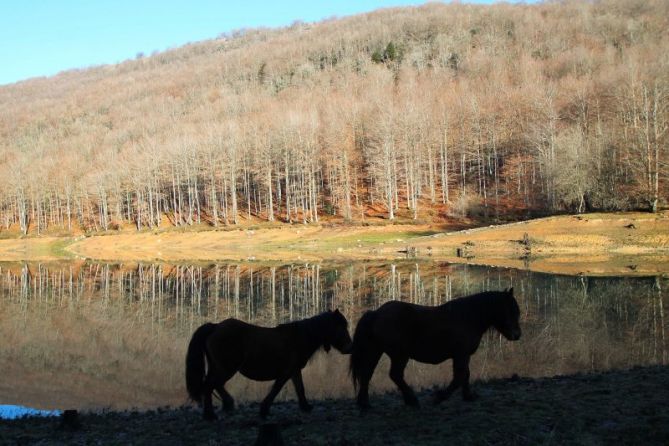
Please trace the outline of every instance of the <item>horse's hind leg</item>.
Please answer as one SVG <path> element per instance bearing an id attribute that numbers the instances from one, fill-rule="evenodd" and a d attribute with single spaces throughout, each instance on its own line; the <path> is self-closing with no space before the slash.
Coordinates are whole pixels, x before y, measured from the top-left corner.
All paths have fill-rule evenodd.
<path id="1" fill-rule="evenodd" d="M 303 382 L 302 377 L 301 370 L 298 370 L 291 378 L 298 398 L 299 404 L 300 409 L 304 412 L 310 412 L 313 408 L 308 402 L 305 395 L 305 391 Z"/>
<path id="2" fill-rule="evenodd" d="M 363 411 L 370 409 L 369 398 L 369 382 L 370 382 L 376 367 L 383 353 L 382 351 L 371 351 L 364 359 L 364 366 L 361 371 L 358 384 L 359 388 L 357 398 L 357 406 Z"/>
<path id="3" fill-rule="evenodd" d="M 222 373 L 219 369 L 213 369 L 206 375 L 204 386 L 204 418 L 207 420 L 216 420 L 217 418 L 213 406 L 212 395 L 215 388 L 222 401 L 224 411 L 232 411 L 234 408 L 234 400 L 224 387 L 226 382 L 237 372 L 235 371 Z"/>
<path id="4" fill-rule="evenodd" d="M 415 407 L 419 405 L 418 399 L 410 386 L 406 382 L 404 379 L 404 371 L 408 361 L 408 357 L 404 356 L 393 356 L 391 359 L 390 377 L 402 393 L 405 404 L 411 406 Z"/>
<path id="5" fill-rule="evenodd" d="M 225 386 L 226 382 L 232 378 L 236 374 L 237 370 L 233 368 L 226 367 L 224 370 L 218 369 L 216 377 L 215 388 L 221 399 L 223 405 L 223 409 L 228 412 L 234 410 L 234 400 L 230 394 L 226 391 Z"/>
<path id="6" fill-rule="evenodd" d="M 235 403 L 233 397 L 226 391 L 225 386 L 225 382 L 216 385 L 216 390 L 221 398 L 224 410 L 228 412 L 234 410 Z"/>
<path id="7" fill-rule="evenodd" d="M 212 400 L 212 395 L 215 385 L 215 381 L 214 374 L 210 372 L 207 375 L 203 384 L 203 417 L 205 420 L 212 421 L 216 420 L 218 418 L 214 410 Z"/>

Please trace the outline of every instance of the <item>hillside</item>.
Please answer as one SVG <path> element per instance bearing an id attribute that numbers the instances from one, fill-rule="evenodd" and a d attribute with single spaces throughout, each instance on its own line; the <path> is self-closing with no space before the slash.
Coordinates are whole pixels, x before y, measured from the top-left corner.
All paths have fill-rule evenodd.
<path id="1" fill-rule="evenodd" d="M 431 4 L 420 7 L 381 10 L 368 14 L 279 29 L 246 30 L 115 65 L 95 67 L 0 87 L 0 236 L 93 232 L 133 227 L 139 229 L 171 226 L 255 224 L 262 221 L 303 222 L 384 219 L 429 223 L 467 216 L 485 220 L 513 220 L 522 216 L 594 210 L 658 209 L 667 204 L 667 162 L 669 155 L 669 3 L 662 0 L 605 0 L 512 5 Z"/>

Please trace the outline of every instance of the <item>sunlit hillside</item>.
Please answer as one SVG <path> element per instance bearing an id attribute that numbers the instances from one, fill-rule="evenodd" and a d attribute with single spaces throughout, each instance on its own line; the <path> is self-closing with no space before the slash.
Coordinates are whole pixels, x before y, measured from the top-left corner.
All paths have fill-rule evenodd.
<path id="1" fill-rule="evenodd" d="M 246 30 L 115 65 L 96 67 L 0 87 L 0 234 L 110 230 L 122 227 L 146 228 L 188 225 L 229 225 L 261 221 L 299 222 L 336 221 L 382 218 L 429 221 L 466 216 L 513 219 L 521 215 L 590 210 L 655 209 L 666 205 L 669 191 L 669 3 L 665 0 L 555 1 L 542 4 L 477 6 L 461 4 L 431 4 L 420 7 L 382 10 L 368 14 L 273 30 Z"/>

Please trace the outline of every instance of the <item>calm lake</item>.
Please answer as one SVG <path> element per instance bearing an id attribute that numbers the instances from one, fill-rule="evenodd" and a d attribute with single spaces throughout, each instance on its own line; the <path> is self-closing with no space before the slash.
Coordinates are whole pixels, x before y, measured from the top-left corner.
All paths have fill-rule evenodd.
<path id="1" fill-rule="evenodd" d="M 463 295 L 513 286 L 522 312 L 523 339 L 511 344 L 495 332 L 489 332 L 472 361 L 472 380 L 517 375 L 538 377 L 669 362 L 667 314 L 669 278 L 597 278 L 560 276 L 517 270 L 422 262 L 315 264 L 201 264 L 197 265 L 77 263 L 59 263 L 0 264 L 0 404 L 43 409 L 149 408 L 187 403 L 184 385 L 184 355 L 191 334 L 201 323 L 232 317 L 269 326 L 338 308 L 349 318 L 351 332 L 362 313 L 394 298 L 433 306 Z M 347 374 L 348 359 L 333 350 L 328 355 L 320 351 L 303 372 L 308 398 L 352 397 L 353 389 Z M 435 367 L 410 362 L 406 380 L 416 387 L 429 387 L 450 380 L 450 361 Z M 256 383 L 237 375 L 227 386 L 237 401 L 258 401 L 267 391 L 271 383 Z M 387 376 L 388 364 L 384 357 L 374 376 L 372 390 L 376 392 L 394 388 Z M 294 391 L 289 383 L 277 399 L 294 399 Z"/>

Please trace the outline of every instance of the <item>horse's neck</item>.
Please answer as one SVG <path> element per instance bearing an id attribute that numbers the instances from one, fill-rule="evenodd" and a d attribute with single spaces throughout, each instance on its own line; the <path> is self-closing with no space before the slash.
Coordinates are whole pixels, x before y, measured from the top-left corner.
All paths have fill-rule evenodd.
<path id="1" fill-rule="evenodd" d="M 497 310 L 495 303 L 493 299 L 481 296 L 477 298 L 462 298 L 463 302 L 458 302 L 457 300 L 448 302 L 439 306 L 449 318 L 456 314 L 468 323 L 473 324 L 483 332 L 484 332 L 494 325 L 494 315 Z"/>
<path id="2" fill-rule="evenodd" d="M 499 301 L 495 297 L 491 295 L 481 299 L 477 302 L 478 306 L 481 316 L 481 321 L 483 332 L 494 326 L 496 315 L 499 311 Z"/>
<path id="3" fill-rule="evenodd" d="M 318 328 L 318 323 L 311 318 L 305 320 L 299 321 L 295 323 L 295 332 L 297 337 L 296 342 L 300 343 L 304 350 L 304 354 L 310 357 L 323 345 L 324 341 L 323 333 Z"/>

